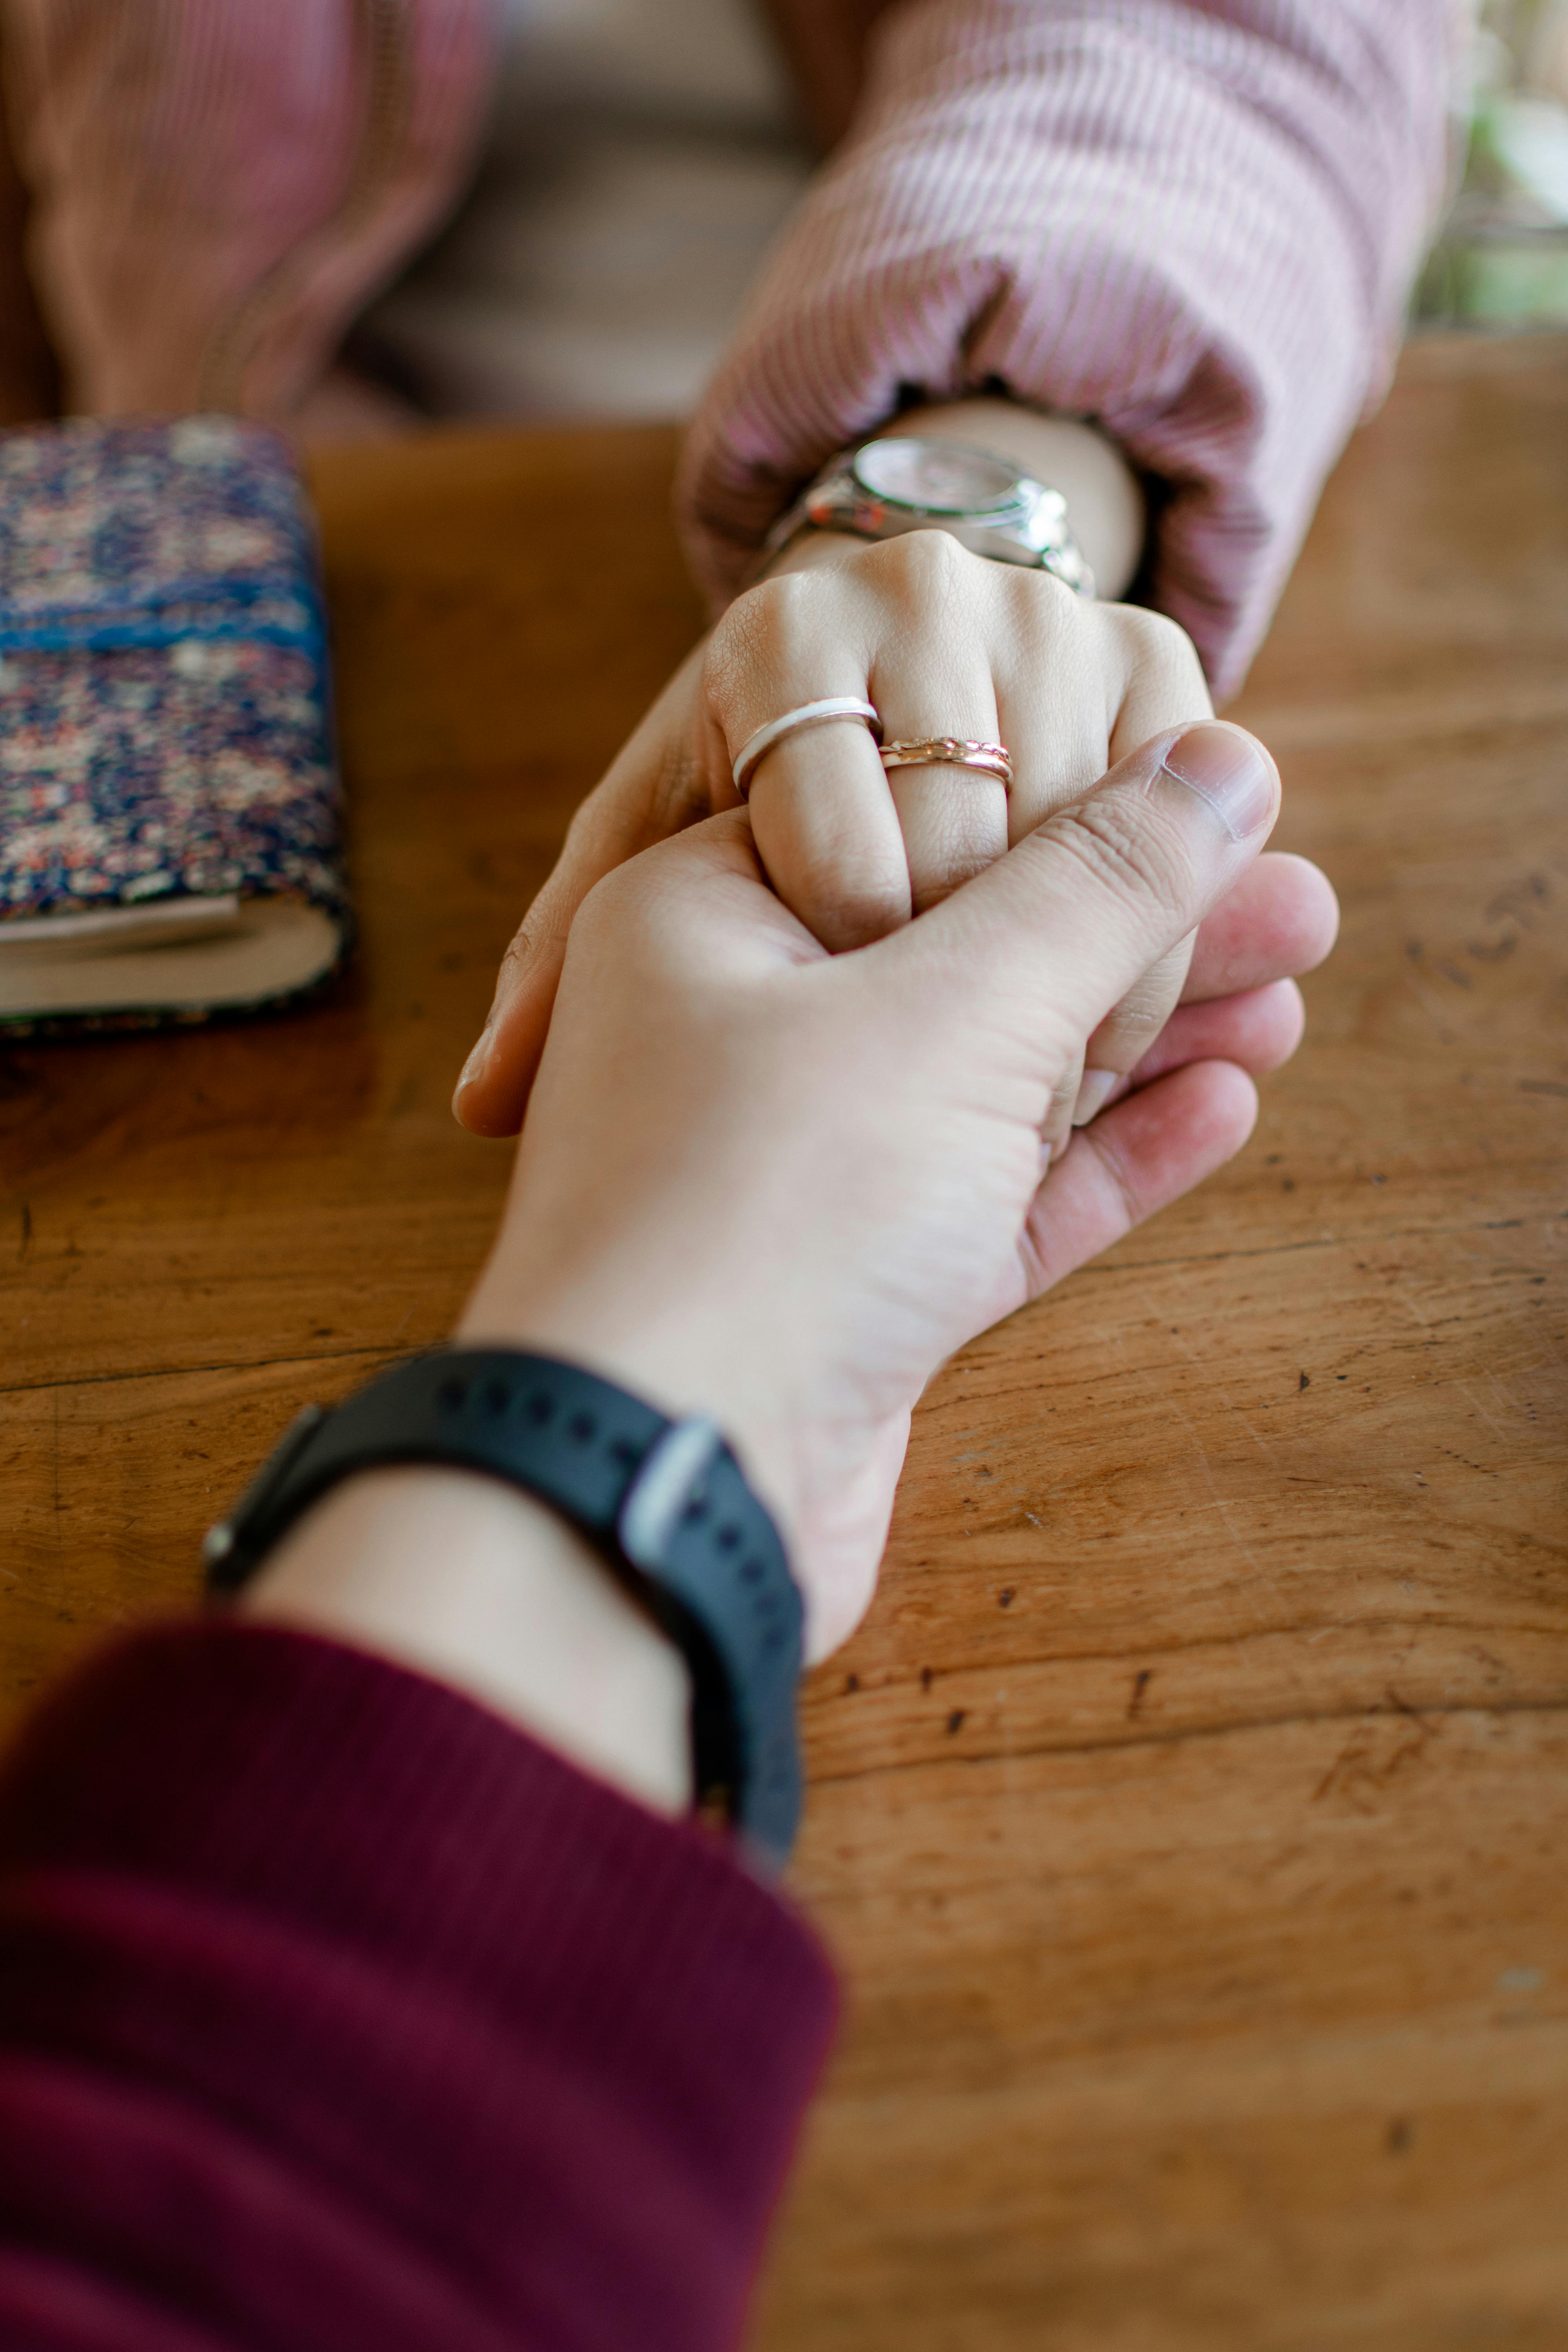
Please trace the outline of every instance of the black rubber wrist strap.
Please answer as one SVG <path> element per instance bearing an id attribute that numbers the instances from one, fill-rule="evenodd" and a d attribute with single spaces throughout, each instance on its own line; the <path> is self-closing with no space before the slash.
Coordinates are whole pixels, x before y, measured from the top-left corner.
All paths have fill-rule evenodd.
<path id="1" fill-rule="evenodd" d="M 517 1351 L 453 1349 L 413 1360 L 329 1411 L 307 1407 L 228 1518 L 213 1528 L 205 1546 L 210 1590 L 237 1591 L 302 1512 L 341 1479 L 373 1467 L 416 1464 L 452 1466 L 496 1476 L 553 1507 L 581 1532 L 684 1654 L 691 1675 L 693 1771 L 700 1802 L 721 1798 L 733 1823 L 765 1861 L 782 1864 L 795 1834 L 801 1799 L 795 1702 L 802 1659 L 803 1605 L 777 1532 L 716 1426 L 704 1420 L 672 1422 L 636 1397 L 575 1366 Z"/>

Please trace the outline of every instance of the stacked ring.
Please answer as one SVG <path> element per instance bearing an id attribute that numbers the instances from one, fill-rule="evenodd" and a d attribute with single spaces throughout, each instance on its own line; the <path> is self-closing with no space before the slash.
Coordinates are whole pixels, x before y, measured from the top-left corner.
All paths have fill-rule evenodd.
<path id="1" fill-rule="evenodd" d="M 1005 746 L 998 742 L 946 737 L 886 743 L 880 749 L 880 758 L 885 771 L 927 764 L 939 764 L 961 767 L 995 778 L 1010 790 L 1015 776 L 1011 758 Z"/>
<path id="2" fill-rule="evenodd" d="M 1010 790 L 1015 775 L 1008 748 L 998 742 L 951 737 L 901 740 L 883 744 L 880 716 L 869 702 L 852 696 L 823 698 L 798 707 L 757 729 L 743 743 L 732 764 L 734 787 L 742 801 L 747 800 L 754 772 L 765 754 L 788 737 L 805 729 L 833 720 L 850 719 L 866 723 L 878 744 L 884 771 L 929 764 L 958 766 L 994 778 Z"/>
<path id="3" fill-rule="evenodd" d="M 880 719 L 871 703 L 857 697 L 833 697 L 802 705 L 764 724 L 746 739 L 733 762 L 732 776 L 736 792 L 743 802 L 748 799 L 753 772 L 766 753 L 788 736 L 807 728 L 833 720 L 853 719 L 867 724 L 879 746 L 882 733 Z"/>

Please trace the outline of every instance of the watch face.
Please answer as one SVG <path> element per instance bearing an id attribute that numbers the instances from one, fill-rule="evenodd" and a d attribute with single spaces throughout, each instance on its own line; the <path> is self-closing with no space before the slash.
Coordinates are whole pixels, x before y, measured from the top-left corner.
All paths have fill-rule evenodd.
<path id="1" fill-rule="evenodd" d="M 1011 464 L 990 454 L 952 444 L 913 437 L 890 437 L 869 442 L 856 453 L 851 469 L 861 488 L 885 503 L 936 513 L 970 515 L 1017 504 L 1021 475 Z"/>

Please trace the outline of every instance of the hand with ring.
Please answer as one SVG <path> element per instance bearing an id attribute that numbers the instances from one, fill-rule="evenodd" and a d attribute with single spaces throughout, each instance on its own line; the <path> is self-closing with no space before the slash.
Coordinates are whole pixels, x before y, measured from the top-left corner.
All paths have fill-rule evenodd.
<path id="1" fill-rule="evenodd" d="M 1147 610 L 1080 599 L 1049 574 L 972 553 L 943 531 L 920 530 L 879 543 L 815 532 L 768 577 L 737 599 L 661 696 L 573 822 L 561 859 L 508 950 L 487 1026 L 458 1083 L 456 1111 L 474 1132 L 501 1136 L 518 1128 L 544 1039 L 573 915 L 595 883 L 644 846 L 744 799 L 761 862 L 777 895 L 825 947 L 838 952 L 870 943 L 941 900 L 1059 810 L 1077 804 L 1134 748 L 1211 716 L 1209 697 L 1191 642 L 1173 622 Z M 1338 921 L 1331 889 L 1306 860 L 1273 855 L 1251 866 L 1234 906 L 1215 911 L 1230 946 L 1193 964 L 1193 940 L 1184 940 L 1144 973 L 1089 1042 L 1085 1068 L 1065 1071 L 1042 1131 L 1048 1154 L 1133 1081 L 1184 1058 L 1184 1031 L 1255 1073 L 1278 1066 L 1299 1042 L 1302 1008 L 1292 978 L 1326 954 Z M 1210 757 L 1223 757 L 1226 730 L 1208 729 Z"/>

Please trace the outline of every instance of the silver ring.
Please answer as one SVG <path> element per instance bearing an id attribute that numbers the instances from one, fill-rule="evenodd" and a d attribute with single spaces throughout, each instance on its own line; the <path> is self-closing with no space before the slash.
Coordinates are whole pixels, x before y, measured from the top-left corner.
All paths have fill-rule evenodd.
<path id="1" fill-rule="evenodd" d="M 795 709 L 757 729 L 743 743 L 732 764 L 734 788 L 742 801 L 748 800 L 752 777 L 762 758 L 781 740 L 798 730 L 832 720 L 852 719 L 866 722 L 879 745 L 882 732 L 879 716 L 871 703 L 857 697 L 836 697 L 814 701 Z"/>

